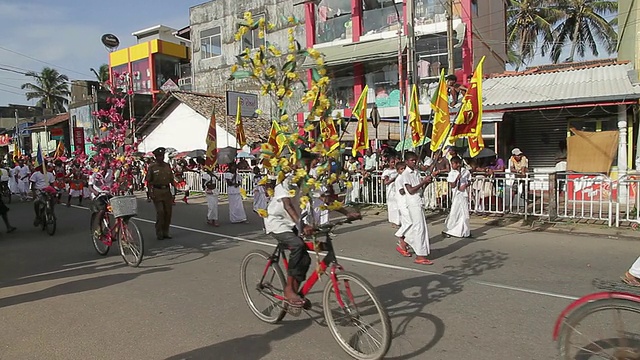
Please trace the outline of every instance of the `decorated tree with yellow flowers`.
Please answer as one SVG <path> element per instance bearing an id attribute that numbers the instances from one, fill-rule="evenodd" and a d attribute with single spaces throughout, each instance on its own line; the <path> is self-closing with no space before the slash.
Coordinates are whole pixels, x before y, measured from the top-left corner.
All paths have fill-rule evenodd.
<path id="1" fill-rule="evenodd" d="M 286 50 L 266 41 L 264 45 L 254 49 L 245 48 L 236 56 L 237 62 L 232 66 L 230 80 L 250 79 L 257 82 L 263 96 L 269 96 L 277 110 L 272 115 L 272 127 L 268 142 L 261 145 L 260 158 L 270 174 L 275 175 L 278 183 L 282 182 L 287 176 L 292 176 L 291 182 L 301 185 L 300 208 L 305 209 L 310 200 L 309 193 L 331 188 L 334 183 L 343 179 L 338 174 L 330 172 L 331 159 L 338 159 L 344 147 L 340 145 L 332 114 L 334 107 L 333 101 L 326 95 L 330 81 L 326 74 L 323 55 L 313 48 L 303 47 L 295 38 L 295 29 L 302 23 L 291 15 L 287 20 L 288 41 Z M 239 22 L 235 40 L 240 41 L 247 32 L 258 30 L 258 37 L 263 38 L 277 26 L 262 18 L 254 20 L 250 12 L 245 12 L 243 21 Z M 302 163 L 303 151 L 308 152 L 321 159 L 316 168 L 318 177 L 310 177 Z M 303 109 L 306 105 L 310 108 L 301 132 L 293 118 L 295 109 Z M 333 210 L 342 207 L 342 203 L 336 200 L 327 207 Z M 296 90 L 304 93 L 301 100 L 293 98 Z M 310 73 L 308 82 L 304 74 L 303 63 Z M 266 211 L 262 211 L 261 215 L 266 217 Z"/>

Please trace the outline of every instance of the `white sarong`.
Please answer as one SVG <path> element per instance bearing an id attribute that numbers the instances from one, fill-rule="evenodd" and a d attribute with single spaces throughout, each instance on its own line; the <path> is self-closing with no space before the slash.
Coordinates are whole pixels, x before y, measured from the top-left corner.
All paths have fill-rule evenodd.
<path id="1" fill-rule="evenodd" d="M 242 196 L 238 193 L 234 194 L 228 194 L 229 206 L 229 218 L 231 223 L 239 223 L 246 222 L 247 218 L 246 213 L 243 206 Z"/>
<path id="2" fill-rule="evenodd" d="M 462 191 L 458 190 L 458 188 L 452 188 L 452 200 L 451 209 L 449 214 L 445 221 L 444 233 L 456 237 L 469 237 L 470 233 L 469 212 L 468 194 L 466 190 Z M 463 174 L 460 179 L 461 185 L 466 185 L 468 182 L 468 173 L 463 170 Z M 457 171 L 450 172 L 448 182 L 453 183 L 457 177 Z"/>
<path id="3" fill-rule="evenodd" d="M 216 191 L 211 191 L 210 193 L 206 192 L 207 208 L 207 220 L 210 221 L 217 221 L 218 219 L 218 192 Z"/>
<path id="4" fill-rule="evenodd" d="M 253 210 L 255 213 L 259 209 L 266 209 L 268 204 L 266 193 L 264 186 L 260 185 L 256 185 L 254 189 L 253 196 L 254 194 L 253 201 Z"/>
<path id="5" fill-rule="evenodd" d="M 407 208 L 409 213 L 411 224 L 405 235 L 405 242 L 412 247 L 417 257 L 418 256 L 426 256 L 430 254 L 429 237 L 426 220 L 424 213 L 422 204 L 413 203 L 409 203 Z"/>
<path id="6" fill-rule="evenodd" d="M 388 221 L 393 224 L 397 225 L 401 224 L 400 212 L 398 202 L 396 196 L 397 191 L 394 183 L 393 182 L 387 185 L 386 191 L 386 195 L 388 216 Z"/>

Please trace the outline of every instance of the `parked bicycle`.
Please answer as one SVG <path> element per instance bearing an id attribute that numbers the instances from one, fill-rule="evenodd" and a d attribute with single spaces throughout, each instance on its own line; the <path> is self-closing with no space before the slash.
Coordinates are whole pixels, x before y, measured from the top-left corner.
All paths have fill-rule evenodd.
<path id="1" fill-rule="evenodd" d="M 46 231 L 51 237 L 55 234 L 57 227 L 57 220 L 54 209 L 55 204 L 57 201 L 58 190 L 50 186 L 45 188 L 37 193 L 38 201 L 40 201 L 40 205 L 38 215 L 38 223 L 43 231 Z"/>
<path id="2" fill-rule="evenodd" d="M 107 193 L 102 193 L 94 200 L 94 204 L 97 208 L 93 209 L 91 219 L 91 227 L 93 244 L 98 254 L 105 256 L 108 252 L 114 241 L 118 242 L 121 256 L 127 265 L 135 267 L 139 266 L 143 258 L 144 252 L 143 238 L 136 224 L 130 219 L 137 214 L 137 200 L 135 196 L 121 196 L 113 197 Z"/>
<path id="3" fill-rule="evenodd" d="M 640 360 L 640 295 L 624 291 L 604 291 L 585 296 L 575 301 L 562 311 L 555 324 L 553 338 L 558 344 L 560 359 L 585 360 L 605 359 L 618 360 Z M 629 287 L 622 285 L 614 285 L 614 288 L 624 290 Z"/>
<path id="4" fill-rule="evenodd" d="M 359 275 L 346 271 L 337 262 L 332 242 L 332 231 L 335 227 L 350 221 L 344 220 L 320 226 L 311 241 L 305 241 L 309 250 L 327 252 L 300 290 L 300 295 L 306 302 L 303 308 L 308 311 L 312 304 L 306 297 L 317 282 L 322 274 L 327 274 L 330 280 L 325 283 L 322 298 L 323 312 L 331 334 L 343 350 L 353 358 L 366 360 L 382 358 L 389 349 L 391 342 L 391 324 L 388 314 L 376 294 L 372 285 Z M 284 298 L 285 277 L 279 264 L 281 259 L 286 271 L 288 264 L 284 246 L 278 244 L 272 254 L 259 250 L 255 250 L 246 255 L 242 261 L 241 270 L 241 284 L 244 297 L 251 311 L 262 321 L 275 324 L 281 321 L 288 312 L 299 316 L 300 308 L 290 307 Z M 371 321 L 365 320 L 371 316 Z"/>

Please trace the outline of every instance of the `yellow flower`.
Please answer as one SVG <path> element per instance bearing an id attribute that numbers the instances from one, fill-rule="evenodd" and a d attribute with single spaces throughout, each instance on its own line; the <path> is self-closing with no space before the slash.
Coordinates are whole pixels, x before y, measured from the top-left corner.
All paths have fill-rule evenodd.
<path id="1" fill-rule="evenodd" d="M 239 65 L 235 64 L 233 65 L 232 65 L 231 69 L 231 73 L 233 73 L 237 71 L 238 70 L 238 66 Z"/>
<path id="2" fill-rule="evenodd" d="M 350 182 L 346 182 L 346 185 L 347 189 L 352 189 L 353 185 L 352 182 L 348 181 Z"/>
<path id="3" fill-rule="evenodd" d="M 288 34 L 291 35 L 295 34 L 294 33 L 294 29 L 293 28 L 289 28 L 288 30 Z"/>
<path id="4" fill-rule="evenodd" d="M 309 197 L 307 196 L 302 196 L 300 199 L 300 209 L 305 210 L 309 203 Z"/>
<path id="5" fill-rule="evenodd" d="M 263 39 L 264 37 L 264 31 L 260 30 L 258 33 L 258 35 L 259 39 Z"/>
<path id="6" fill-rule="evenodd" d="M 295 189 L 292 189 L 288 191 L 288 194 L 292 197 L 293 197 L 297 194 L 296 193 Z"/>
<path id="7" fill-rule="evenodd" d="M 318 70 L 318 72 L 321 76 L 325 76 L 326 74 L 326 69 L 324 68 L 322 68 Z"/>
<path id="8" fill-rule="evenodd" d="M 267 194 L 269 197 L 273 197 L 274 193 L 274 190 L 272 188 L 268 188 L 267 190 Z"/>
<path id="9" fill-rule="evenodd" d="M 286 176 L 284 172 L 282 171 L 280 171 L 277 176 L 277 183 L 282 183 L 284 180 Z"/>
<path id="10" fill-rule="evenodd" d="M 294 24 L 295 22 L 295 18 L 293 16 L 289 16 L 287 19 L 290 24 Z M 294 29 L 289 29 L 292 30 Z"/>
<path id="11" fill-rule="evenodd" d="M 269 215 L 268 214 L 266 209 L 257 209 L 256 211 L 259 216 L 263 218 L 265 218 Z"/>
<path id="12" fill-rule="evenodd" d="M 272 158 L 271 160 L 270 158 L 270 162 L 269 160 L 271 166 L 274 167 L 278 165 L 279 161 L 277 158 Z"/>
<path id="13" fill-rule="evenodd" d="M 264 27 L 265 23 L 265 18 L 263 17 L 259 19 L 258 22 L 258 23 L 260 27 Z"/>
<path id="14" fill-rule="evenodd" d="M 276 94 L 279 97 L 285 96 L 284 95 L 286 91 L 286 90 L 283 86 L 279 86 L 277 91 Z"/>
<path id="15" fill-rule="evenodd" d="M 319 57 L 316 61 L 316 64 L 320 66 L 323 66 L 324 64 L 324 59 L 320 58 Z"/>
<path id="16" fill-rule="evenodd" d="M 239 190 L 240 192 L 240 194 L 244 200 L 245 199 L 247 198 L 247 194 L 245 189 L 244 188 L 240 188 Z"/>
<path id="17" fill-rule="evenodd" d="M 296 50 L 296 49 L 295 45 L 291 44 L 288 46 L 288 50 L 291 52 L 297 51 Z"/>
<path id="18" fill-rule="evenodd" d="M 328 209 L 332 211 L 335 211 L 340 209 L 343 207 L 343 203 L 339 201 L 335 200 L 334 202 L 328 205 Z"/>
<path id="19" fill-rule="evenodd" d="M 315 187 L 316 185 L 316 179 L 312 178 L 310 178 L 308 179 L 306 184 L 311 187 Z"/>
<path id="20" fill-rule="evenodd" d="M 243 36 L 239 33 L 235 33 L 237 34 L 234 34 L 234 37 L 236 41 L 240 41 L 242 37 Z"/>
<path id="21" fill-rule="evenodd" d="M 321 55 L 322 54 L 315 49 L 311 48 L 310 48 L 306 51 L 310 54 L 308 55 L 314 59 L 318 59 Z"/>
<path id="22" fill-rule="evenodd" d="M 266 185 L 267 181 L 268 183 L 268 178 L 267 176 L 263 176 L 258 183 L 258 185 Z"/>
<path id="23" fill-rule="evenodd" d="M 308 132 L 313 131 L 315 128 L 316 127 L 312 124 L 307 124 L 304 128 L 305 131 Z"/>
<path id="24" fill-rule="evenodd" d="M 267 29 L 270 30 L 274 29 L 275 28 L 275 24 L 270 22 L 269 22 L 267 26 Z"/>
<path id="25" fill-rule="evenodd" d="M 260 109 L 256 109 L 255 113 L 258 115 L 262 115 L 263 111 Z"/>
<path id="26" fill-rule="evenodd" d="M 252 13 L 248 11 L 246 12 L 244 12 L 243 17 L 246 20 L 251 18 L 252 17 Z"/>
<path id="27" fill-rule="evenodd" d="M 285 91 L 285 96 L 291 98 L 293 95 L 293 91 L 289 89 L 287 89 L 286 93 Z"/>
<path id="28" fill-rule="evenodd" d="M 281 116 L 280 119 L 282 121 L 288 121 L 289 117 L 289 115 L 287 114 L 285 114 Z"/>
<path id="29" fill-rule="evenodd" d="M 289 54 L 286 59 L 288 62 L 296 60 L 295 59 L 295 55 L 291 54 Z"/>
<path id="30" fill-rule="evenodd" d="M 320 86 L 324 86 L 328 84 L 330 80 L 329 79 L 328 77 L 324 76 L 321 78 L 320 78 L 317 84 Z"/>
<path id="31" fill-rule="evenodd" d="M 291 80 L 296 80 L 298 77 L 297 73 L 293 72 L 289 72 L 285 75 Z"/>

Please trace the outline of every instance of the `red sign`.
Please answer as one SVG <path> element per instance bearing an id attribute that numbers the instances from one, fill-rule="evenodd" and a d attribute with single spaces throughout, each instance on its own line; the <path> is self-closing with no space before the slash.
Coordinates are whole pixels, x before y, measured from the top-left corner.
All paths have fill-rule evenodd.
<path id="1" fill-rule="evenodd" d="M 73 130 L 73 138 L 75 149 L 75 151 L 84 154 L 85 152 L 84 128 L 80 127 L 74 127 Z"/>
<path id="2" fill-rule="evenodd" d="M 0 146 L 8 146 L 11 140 L 11 137 L 7 134 L 3 134 L 5 135 L 0 135 Z"/>
<path id="3" fill-rule="evenodd" d="M 64 136 L 64 133 L 62 128 L 53 128 L 49 129 L 50 134 L 52 137 L 57 136 Z"/>
<path id="4" fill-rule="evenodd" d="M 605 176 L 603 175 L 593 175 L 569 174 L 567 177 L 569 181 L 567 183 L 567 192 L 569 200 L 580 201 L 607 201 L 615 198 L 616 190 L 614 183 Z"/>

